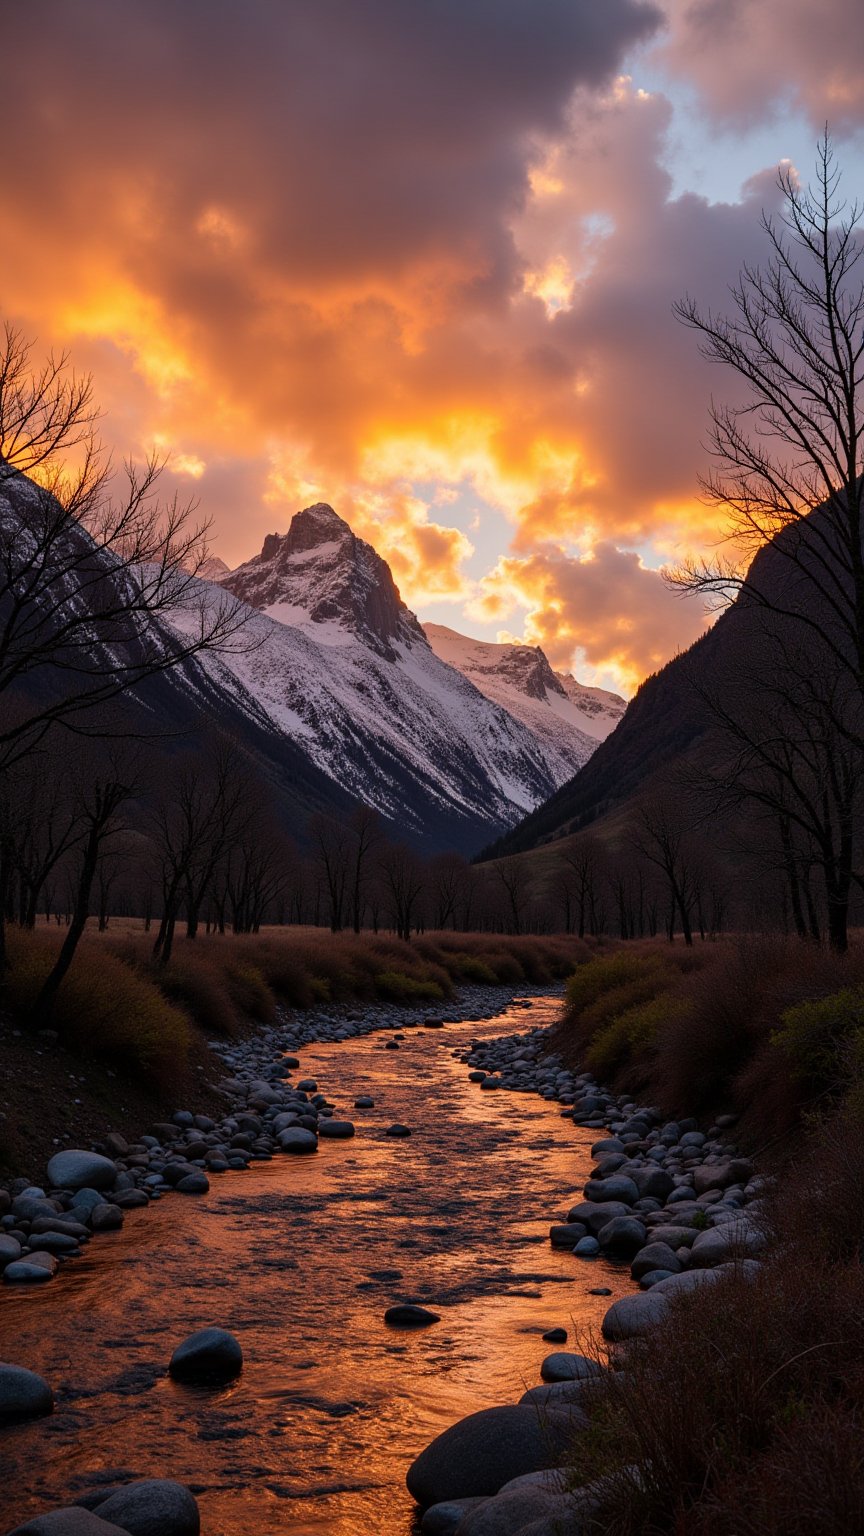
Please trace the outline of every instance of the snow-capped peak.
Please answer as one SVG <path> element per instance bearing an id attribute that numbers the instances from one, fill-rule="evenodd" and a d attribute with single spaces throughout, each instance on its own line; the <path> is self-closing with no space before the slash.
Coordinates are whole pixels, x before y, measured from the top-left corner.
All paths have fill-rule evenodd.
<path id="1" fill-rule="evenodd" d="M 337 646 L 357 637 L 378 654 L 393 660 L 397 643 L 426 645 L 421 627 L 402 601 L 387 564 L 327 503 L 318 503 L 295 514 L 286 533 L 266 536 L 260 554 L 231 572 L 222 583 L 237 596 L 281 622 L 307 630 L 321 643 Z"/>

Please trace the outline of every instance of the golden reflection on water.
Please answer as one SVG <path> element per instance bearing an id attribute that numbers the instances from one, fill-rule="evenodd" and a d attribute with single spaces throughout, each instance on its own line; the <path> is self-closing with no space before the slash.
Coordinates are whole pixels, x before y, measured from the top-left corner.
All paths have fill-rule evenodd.
<path id="1" fill-rule="evenodd" d="M 616 1297 L 633 1288 L 627 1270 L 550 1249 L 547 1228 L 580 1196 L 595 1135 L 560 1119 L 559 1107 L 533 1095 L 481 1092 L 451 1054 L 469 1041 L 550 1022 L 558 1000 L 538 998 L 530 1010 L 512 1009 L 491 1021 L 407 1032 L 401 1051 L 384 1051 L 385 1036 L 302 1048 L 299 1077 L 310 1075 L 359 1129 L 352 1142 L 326 1141 L 312 1158 L 281 1158 L 212 1180 L 208 1197 L 171 1197 L 128 1217 L 123 1232 L 100 1237 L 48 1287 L 0 1292 L 0 1357 L 39 1370 L 56 1388 L 58 1404 L 53 1418 L 4 1431 L 0 1443 L 0 1529 L 108 1483 L 140 1476 L 170 1476 L 188 1484 L 199 1498 L 206 1536 L 360 1536 L 406 1536 L 417 1527 L 403 1478 L 412 1459 L 434 1435 L 467 1412 L 515 1399 L 539 1378 L 544 1329 L 566 1326 L 569 1347 L 598 1326 L 610 1299 L 588 1295 L 590 1287 L 608 1284 Z M 187 1333 L 212 1324 L 235 1331 L 245 1352 L 243 1377 L 228 1390 L 212 1393 L 177 1386 L 164 1374 L 173 1347 Z M 392 1331 L 383 1324 L 384 1309 L 398 1300 L 422 1301 L 441 1313 L 441 1323 L 419 1332 Z M 410 1140 L 387 1139 L 383 1130 L 396 1119 L 413 1127 Z M 376 1100 L 373 1110 L 352 1110 L 353 1097 L 369 1092 Z"/>

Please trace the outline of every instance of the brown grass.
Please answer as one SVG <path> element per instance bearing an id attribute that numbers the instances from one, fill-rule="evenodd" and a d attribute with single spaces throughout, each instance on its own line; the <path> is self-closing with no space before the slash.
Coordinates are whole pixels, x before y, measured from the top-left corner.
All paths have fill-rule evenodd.
<path id="1" fill-rule="evenodd" d="M 856 944 L 845 957 L 837 957 L 810 944 L 773 937 L 751 937 L 697 945 L 692 949 L 649 941 L 598 955 L 579 968 L 568 985 L 568 1007 L 555 1043 L 573 1065 L 589 1068 L 621 1091 L 644 1093 L 670 1114 L 710 1115 L 725 1109 L 742 1114 L 745 1135 L 755 1144 L 788 1134 L 826 1086 L 799 1068 L 818 1023 L 823 1035 L 849 1037 L 850 1005 L 832 1033 L 823 1020 L 835 1003 L 812 1004 L 860 988 L 864 980 L 864 945 Z"/>
<path id="2" fill-rule="evenodd" d="M 864 1234 L 864 1144 L 861 1120 L 844 1110 L 821 1129 L 804 1163 L 788 1178 L 770 1215 L 772 1234 L 764 1265 L 755 1281 L 733 1271 L 707 1293 L 679 1296 L 663 1324 L 627 1350 L 623 1373 L 613 1373 L 600 1393 L 590 1428 L 577 1442 L 572 1468 L 573 1483 L 580 1484 L 628 1467 L 624 1480 L 610 1486 L 593 1528 L 607 1536 L 794 1536 L 833 1536 L 864 1529 L 864 1285 L 860 1257 Z"/>

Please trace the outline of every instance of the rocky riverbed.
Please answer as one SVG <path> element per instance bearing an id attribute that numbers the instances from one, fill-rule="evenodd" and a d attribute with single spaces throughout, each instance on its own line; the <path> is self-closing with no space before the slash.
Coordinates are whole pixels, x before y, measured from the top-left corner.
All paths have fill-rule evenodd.
<path id="1" fill-rule="evenodd" d="M 592 1402 L 604 1372 L 627 1364 L 616 1348 L 641 1336 L 664 1318 L 677 1293 L 708 1287 L 731 1267 L 753 1276 L 766 1241 L 760 1215 L 766 1185 L 733 1142 L 733 1116 L 724 1116 L 703 1132 L 694 1120 L 666 1121 L 658 1109 L 609 1093 L 587 1073 L 573 1073 L 547 1048 L 543 1028 L 474 1044 L 462 1057 L 479 1092 L 535 1093 L 561 1106 L 559 1115 L 599 1135 L 590 1150 L 596 1163 L 578 1201 L 549 1232 L 550 1243 L 589 1263 L 604 1258 L 624 1263 L 641 1290 L 613 1301 L 602 1317 L 602 1337 L 612 1349 L 604 1360 L 591 1339 L 588 1354 L 557 1349 L 540 1366 L 541 1381 L 518 1398 L 459 1420 L 425 1449 L 408 1470 L 408 1486 L 425 1511 L 420 1529 L 428 1536 L 581 1536 L 598 1499 L 592 1486 L 573 1492 L 558 1465 L 576 1436 L 590 1429 Z"/>
<path id="2" fill-rule="evenodd" d="M 0 1378 L 0 1413 L 11 1404 L 0 1439 L 1 1530 L 21 1524 L 33 1536 L 150 1536 L 156 1507 L 160 1536 L 194 1536 L 193 1527 L 235 1536 L 254 1530 L 407 1536 L 409 1531 L 472 1536 L 578 1529 L 579 1510 L 552 1465 L 585 1418 L 601 1356 L 579 1344 L 604 1333 L 613 1347 L 662 1316 L 670 1289 L 708 1282 L 727 1263 L 756 1262 L 760 1184 L 733 1145 L 731 1125 L 666 1124 L 654 1110 L 615 1098 L 547 1053 L 545 1035 L 558 1013 L 557 998 L 475 988 L 437 1017 L 402 1008 L 348 1009 L 286 1019 L 244 1042 L 214 1044 L 226 1109 L 220 1120 L 185 1106 L 148 1138 L 59 1153 L 42 1185 L 10 1188 L 3 1227 L 7 1281 L 0 1296 L 0 1355 L 15 1366 Z M 15 1279 L 15 1265 L 46 1271 Z"/>

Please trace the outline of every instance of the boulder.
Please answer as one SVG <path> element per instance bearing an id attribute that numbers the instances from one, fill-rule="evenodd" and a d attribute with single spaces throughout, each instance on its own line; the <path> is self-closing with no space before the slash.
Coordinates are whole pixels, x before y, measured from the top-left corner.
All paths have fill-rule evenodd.
<path id="1" fill-rule="evenodd" d="M 639 1191 L 640 1198 L 653 1197 L 662 1203 L 666 1201 L 674 1189 L 674 1182 L 670 1174 L 660 1167 L 648 1167 L 633 1171 L 631 1176 Z"/>
<path id="2" fill-rule="evenodd" d="M 413 1304 L 396 1304 L 387 1309 L 384 1316 L 384 1320 L 389 1326 L 415 1328 L 425 1327 L 440 1321 L 440 1316 L 421 1306 Z"/>
<path id="3" fill-rule="evenodd" d="M 121 1208 L 112 1203 L 100 1203 L 91 1210 L 89 1219 L 91 1228 L 95 1232 L 103 1232 L 117 1230 L 123 1226 L 123 1213 Z"/>
<path id="4" fill-rule="evenodd" d="M 422 1536 L 455 1536 L 463 1520 L 467 1514 L 482 1503 L 488 1502 L 485 1498 L 476 1497 L 456 1500 L 449 1500 L 430 1506 L 423 1516 L 420 1527 Z"/>
<path id="5" fill-rule="evenodd" d="M 232 1334 L 219 1328 L 211 1327 L 199 1331 L 186 1338 L 174 1351 L 169 1366 L 169 1373 L 174 1379 L 185 1383 L 204 1384 L 220 1384 L 234 1379 L 242 1371 L 243 1358 L 241 1346 Z"/>
<path id="6" fill-rule="evenodd" d="M 4 1281 L 11 1284 L 22 1283 L 44 1283 L 53 1278 L 58 1268 L 58 1260 L 52 1255 L 37 1252 L 7 1265 L 3 1272 Z"/>
<path id="7" fill-rule="evenodd" d="M 41 1376 L 21 1366 L 0 1362 L 0 1424 L 6 1424 L 43 1416 L 51 1413 L 54 1405 L 54 1396 L 51 1388 Z"/>
<path id="8" fill-rule="evenodd" d="M 0 1234 L 0 1270 L 4 1269 L 7 1265 L 21 1258 L 21 1245 L 18 1239 L 4 1234 Z"/>
<path id="9" fill-rule="evenodd" d="M 573 1435 L 568 1415 L 551 1412 L 542 1416 L 530 1405 L 509 1405 L 481 1410 L 459 1421 L 434 1439 L 410 1466 L 406 1480 L 409 1491 L 421 1505 L 474 1496 L 493 1495 L 513 1476 L 554 1466 Z"/>
<path id="10" fill-rule="evenodd" d="M 458 1536 L 518 1536 L 529 1523 L 561 1514 L 571 1501 L 560 1493 L 553 1493 L 531 1484 L 504 1489 L 493 1498 L 484 1501 L 467 1515 L 458 1529 Z M 551 1532 L 556 1526 L 550 1526 Z"/>
<path id="11" fill-rule="evenodd" d="M 318 1146 L 318 1137 L 314 1131 L 300 1126 L 288 1127 L 278 1135 L 278 1143 L 282 1150 L 289 1154 L 300 1155 L 314 1153 Z"/>
<path id="12" fill-rule="evenodd" d="M 554 1225 L 550 1228 L 549 1236 L 552 1247 L 572 1249 L 579 1240 L 586 1235 L 586 1226 L 581 1222 L 570 1222 L 562 1224 Z"/>
<path id="13" fill-rule="evenodd" d="M 612 1201 L 620 1202 L 628 1207 L 634 1204 L 640 1197 L 640 1191 L 634 1180 L 627 1175 L 616 1174 L 609 1177 L 589 1180 L 584 1189 L 586 1200 L 596 1204 Z"/>
<path id="14" fill-rule="evenodd" d="M 50 1184 L 56 1188 L 77 1191 L 87 1187 L 101 1192 L 112 1189 L 117 1176 L 117 1168 L 112 1160 L 99 1154 L 81 1149 L 67 1149 L 54 1154 L 48 1163 L 47 1174 Z"/>
<path id="15" fill-rule="evenodd" d="M 617 1216 L 625 1216 L 629 1214 L 629 1207 L 622 1201 L 608 1201 L 597 1203 L 583 1201 L 570 1209 L 567 1218 L 568 1223 L 580 1223 L 585 1225 L 591 1235 L 597 1236 L 602 1227 Z"/>
<path id="16" fill-rule="evenodd" d="M 100 1518 L 120 1527 L 131 1536 L 199 1536 L 200 1516 L 196 1500 L 185 1486 L 173 1481 L 162 1479 L 143 1479 L 116 1490 L 96 1505 L 96 1512 Z"/>
<path id="17" fill-rule="evenodd" d="M 53 1510 L 32 1518 L 8 1532 L 8 1536 L 124 1536 L 122 1529 L 88 1510 L 78 1506 L 71 1506 Z"/>
<path id="18" fill-rule="evenodd" d="M 691 1266 L 695 1269 L 709 1268 L 726 1263 L 735 1258 L 754 1257 L 765 1245 L 765 1236 L 758 1230 L 742 1222 L 734 1220 L 723 1225 L 700 1233 L 693 1243 L 690 1253 Z"/>
<path id="19" fill-rule="evenodd" d="M 584 1380 L 602 1375 L 603 1367 L 599 1362 L 576 1353 L 561 1351 L 551 1353 L 542 1362 L 540 1372 L 542 1380 L 547 1383 Z"/>
<path id="20" fill-rule="evenodd" d="M 663 1242 L 651 1241 L 637 1253 L 631 1264 L 631 1275 L 634 1280 L 640 1280 L 654 1270 L 665 1269 L 671 1274 L 678 1273 L 682 1267 L 672 1248 Z"/>
<path id="21" fill-rule="evenodd" d="M 647 1232 L 643 1224 L 634 1217 L 616 1217 L 602 1228 L 598 1235 L 598 1241 L 602 1250 L 613 1257 L 630 1258 L 646 1243 Z"/>
<path id="22" fill-rule="evenodd" d="M 619 1342 L 642 1336 L 665 1318 L 668 1313 L 669 1301 L 661 1293 L 661 1286 L 669 1282 L 662 1282 L 647 1291 L 621 1298 L 608 1309 L 602 1321 L 602 1331 L 604 1338 L 611 1342 Z M 682 1278 L 674 1275 L 673 1279 Z"/>
<path id="23" fill-rule="evenodd" d="M 210 1187 L 209 1180 L 203 1171 L 195 1170 L 179 1180 L 175 1187 L 178 1192 L 185 1194 L 204 1194 L 208 1192 Z"/>
<path id="24" fill-rule="evenodd" d="M 319 1137 L 338 1139 L 347 1139 L 355 1136 L 355 1128 L 352 1122 L 344 1120 L 324 1119 L 319 1124 L 318 1131 Z"/>

